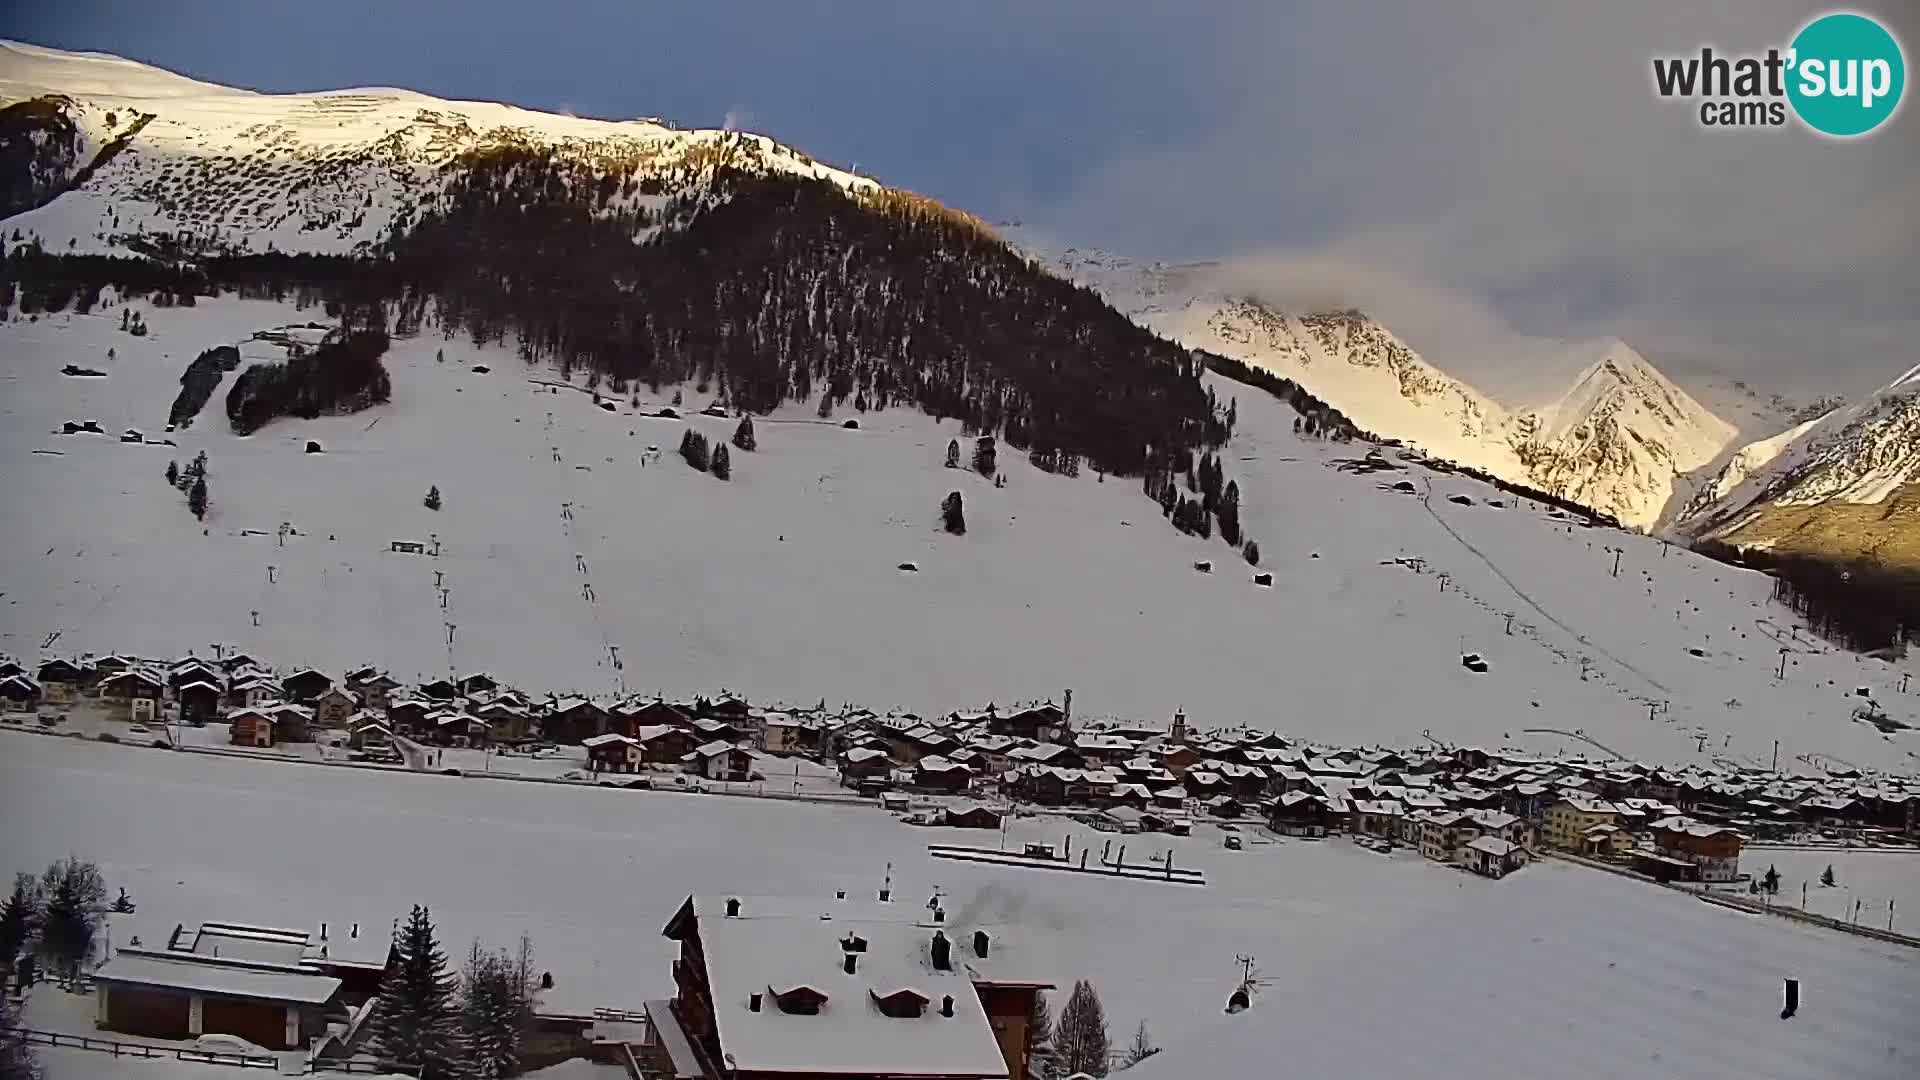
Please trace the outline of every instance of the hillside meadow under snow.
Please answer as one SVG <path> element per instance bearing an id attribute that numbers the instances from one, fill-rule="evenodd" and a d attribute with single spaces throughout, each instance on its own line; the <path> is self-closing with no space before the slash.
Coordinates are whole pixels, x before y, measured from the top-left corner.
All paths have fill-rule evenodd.
<path id="1" fill-rule="evenodd" d="M 1778 738 L 1783 767 L 1801 757 L 1911 770 L 1915 743 L 1850 719 L 1857 686 L 1909 721 L 1920 698 L 1897 692 L 1901 669 L 1813 644 L 1768 597 L 1770 581 L 1625 532 L 1580 528 L 1467 479 L 1410 469 L 1357 476 L 1334 467 L 1367 449 L 1296 438 L 1292 411 L 1257 390 L 1220 380 L 1215 389 L 1238 400 L 1238 431 L 1222 456 L 1275 585 L 1261 588 L 1230 547 L 1176 533 L 1131 479 L 1047 475 L 1004 446 L 1005 488 L 943 461 L 959 426 L 901 408 L 820 422 L 805 408 L 757 419 L 758 452 L 735 451 L 730 483 L 690 470 L 674 452 L 689 425 L 724 443 L 736 421 L 696 415 L 677 421 L 596 408 L 578 375 L 572 385 L 501 350 L 427 334 L 392 345 L 392 403 L 349 416 L 277 420 L 247 438 L 232 435 L 222 411 L 231 373 L 189 430 L 162 433 L 183 369 L 203 348 L 236 342 L 249 360 L 282 355 L 253 333 L 325 316 L 267 302 L 215 299 L 191 308 L 145 309 L 149 336 L 121 333 L 118 306 L 0 324 L 0 494 L 10 521 L 0 538 L 0 649 L 23 657 L 114 650 L 169 657 L 225 643 L 284 664 L 381 665 L 403 679 L 485 669 L 531 692 L 742 692 L 761 702 L 897 705 L 929 712 L 1075 693 L 1076 716 L 1161 721 L 1183 706 L 1200 728 L 1245 723 L 1337 743 L 1445 741 L 1594 752 L 1580 741 L 1525 729 L 1580 732 L 1620 753 L 1678 764 L 1718 756 L 1765 765 Z M 212 509 L 201 524 L 161 473 L 206 451 Z M 952 489 L 964 494 L 967 535 L 940 532 L 938 504 Z M 395 553 L 391 542 L 438 540 L 439 556 Z M 67 420 L 97 420 L 106 434 L 58 435 Z M 178 446 L 122 443 L 129 426 Z M 1461 650 L 1482 652 L 1492 671 L 1465 671 Z M 105 379 L 62 376 L 68 362 L 105 371 Z M 430 485 L 443 493 L 441 512 L 421 505 Z M 670 399 L 640 390 L 643 413 Z M 683 413 L 708 404 L 688 385 Z M 1431 499 L 1386 490 L 1403 480 Z M 1787 681 L 1773 676 L 1788 647 Z"/>

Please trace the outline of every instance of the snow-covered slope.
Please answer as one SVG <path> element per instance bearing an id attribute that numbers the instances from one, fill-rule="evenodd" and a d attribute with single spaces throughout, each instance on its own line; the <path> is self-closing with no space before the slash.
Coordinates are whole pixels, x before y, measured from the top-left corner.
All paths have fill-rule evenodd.
<path id="1" fill-rule="evenodd" d="M 704 199 L 703 181 L 723 166 L 814 177 L 865 190 L 877 184 L 821 163 L 761 135 L 717 130 L 677 130 L 655 120 L 604 121 L 537 112 L 497 103 L 448 101 L 401 89 L 373 88 L 272 96 L 202 83 L 116 57 L 66 52 L 0 40 L 0 106 L 52 96 L 88 142 L 69 175 L 91 161 L 96 167 L 83 183 L 7 223 L 52 252 L 81 253 L 137 250 L 162 242 L 240 251 L 339 254 L 366 250 L 415 218 L 449 182 L 447 166 L 463 156 L 510 148 L 544 149 L 618 182 L 598 203 L 604 210 L 661 209 L 676 197 Z M 99 161 L 95 156 L 118 137 L 124 142 Z"/>
<path id="2" fill-rule="evenodd" d="M 1671 498 L 1676 477 L 1707 465 L 1734 440 L 1736 432 L 1618 339 L 1590 345 L 1579 375 L 1562 398 L 1535 412 L 1515 412 L 1429 363 L 1381 324 L 1358 312 L 1284 313 L 1250 297 L 1214 291 L 1215 267 L 1141 262 L 1094 251 L 1070 249 L 1037 255 L 1060 273 L 1100 291 L 1114 306 L 1188 346 L 1218 352 L 1294 380 L 1371 432 L 1416 444 L 1425 451 L 1608 512 L 1626 524 L 1648 530 L 1658 523 Z"/>
<path id="3" fill-rule="evenodd" d="M 1592 751 L 1573 731 L 1623 753 L 1670 761 L 1749 760 L 1828 754 L 1864 765 L 1913 763 L 1914 743 L 1852 721 L 1849 689 L 1866 684 L 1904 720 L 1895 668 L 1789 640 L 1790 614 L 1768 603 L 1771 581 L 1628 533 L 1588 529 L 1464 478 L 1396 464 L 1387 475 L 1352 473 L 1357 447 L 1295 436 L 1292 409 L 1248 386 L 1210 377 L 1211 388 L 1238 403 L 1238 425 L 1222 461 L 1274 585 L 1260 588 L 1230 547 L 1175 532 L 1133 479 L 1051 475 L 1003 453 L 1004 488 L 943 460 L 961 425 L 899 407 L 821 422 L 804 403 L 758 421 L 758 451 L 735 453 L 730 483 L 691 470 L 672 453 L 688 426 L 724 441 L 735 419 L 648 417 L 676 388 L 596 409 L 578 372 L 571 384 L 504 349 L 428 332 L 396 340 L 387 357 L 393 401 L 352 416 L 276 420 L 249 437 L 232 435 L 220 414 L 231 374 L 191 429 L 162 434 L 184 367 L 203 348 L 236 341 L 247 358 L 275 355 L 254 333 L 323 316 L 315 309 L 227 298 L 141 311 L 152 333 L 130 337 L 110 295 L 99 309 L 0 322 L 0 567 L 0 650 L 24 657 L 117 649 L 168 657 L 223 642 L 285 664 L 383 664 L 400 678 L 483 669 L 533 692 L 744 692 L 763 702 L 896 704 L 929 712 L 1075 692 L 1075 714 L 1161 722 L 1180 706 L 1200 725 L 1251 723 L 1323 741 L 1416 744 L 1425 732 L 1454 742 Z M 162 472 L 207 452 L 211 511 L 198 523 Z M 950 490 L 963 492 L 967 535 L 941 533 L 937 508 Z M 438 538 L 439 556 L 396 553 L 391 543 Z M 67 421 L 97 420 L 107 434 L 57 434 Z M 1787 682 L 1773 680 L 1782 643 L 1794 648 Z M 1487 656 L 1489 674 L 1463 670 L 1462 649 Z M 120 441 L 129 426 L 178 445 Z M 61 375 L 68 363 L 106 372 L 104 379 Z M 430 485 L 444 496 L 438 513 L 421 505 Z M 689 384 L 683 412 L 708 404 Z"/>
<path id="4" fill-rule="evenodd" d="M 1848 556 L 1877 552 L 1903 564 L 1920 565 L 1920 519 L 1910 506 L 1920 494 L 1920 367 L 1916 367 L 1860 402 L 1743 448 L 1708 487 L 1687 508 L 1679 526 L 1690 534 L 1726 540 L 1742 546 L 1789 547 Z"/>

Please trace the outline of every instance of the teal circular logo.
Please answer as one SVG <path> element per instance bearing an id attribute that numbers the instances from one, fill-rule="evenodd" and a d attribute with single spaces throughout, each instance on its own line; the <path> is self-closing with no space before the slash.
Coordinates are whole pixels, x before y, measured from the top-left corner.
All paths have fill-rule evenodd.
<path id="1" fill-rule="evenodd" d="M 1869 133 L 1893 115 L 1904 91 L 1904 59 L 1898 43 L 1890 32 L 1873 19 L 1853 13 L 1833 13 L 1814 20 L 1801 29 L 1793 41 L 1788 96 L 1794 110 L 1805 124 L 1829 136 L 1848 137 Z"/>

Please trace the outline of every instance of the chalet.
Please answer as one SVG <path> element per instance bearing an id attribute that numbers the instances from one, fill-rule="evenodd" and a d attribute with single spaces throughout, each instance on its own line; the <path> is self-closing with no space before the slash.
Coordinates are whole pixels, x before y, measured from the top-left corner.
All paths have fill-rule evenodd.
<path id="1" fill-rule="evenodd" d="M 752 709 L 748 702 L 736 696 L 729 695 L 703 704 L 696 703 L 697 718 L 715 719 L 731 723 L 740 728 L 748 727 L 751 723 Z"/>
<path id="2" fill-rule="evenodd" d="M 371 665 L 367 665 L 346 671 L 343 677 L 343 684 L 347 689 L 358 691 L 368 682 L 381 674 L 380 669 Z"/>
<path id="3" fill-rule="evenodd" d="M 395 732 L 401 733 L 422 734 L 426 726 L 426 718 L 433 710 L 433 703 L 418 699 L 401 699 L 390 702 L 386 710 L 386 715 L 389 725 Z"/>
<path id="4" fill-rule="evenodd" d="M 401 684 L 386 674 L 377 674 L 357 685 L 349 688 L 360 695 L 365 706 L 374 709 L 385 709 L 390 701 L 393 693 Z"/>
<path id="5" fill-rule="evenodd" d="M 532 739 L 534 723 L 531 714 L 527 709 L 502 701 L 494 701 L 473 710 L 474 715 L 486 722 L 490 730 L 490 741 L 514 744 L 524 743 Z"/>
<path id="6" fill-rule="evenodd" d="M 312 710 L 289 702 L 264 707 L 262 711 L 273 717 L 277 742 L 312 742 L 313 738 L 311 730 L 313 717 Z"/>
<path id="7" fill-rule="evenodd" d="M 1181 787 L 1169 787 L 1153 792 L 1152 797 L 1152 805 L 1157 809 L 1172 811 L 1179 811 L 1185 808 L 1187 800 L 1187 791 Z"/>
<path id="8" fill-rule="evenodd" d="M 476 672 L 463 677 L 459 682 L 458 687 L 460 693 L 469 696 L 491 693 L 499 688 L 499 682 L 486 673 Z"/>
<path id="9" fill-rule="evenodd" d="M 275 718 L 260 709 L 246 708 L 230 713 L 227 717 L 230 741 L 234 745 L 253 747 L 270 747 L 275 745 Z"/>
<path id="10" fill-rule="evenodd" d="M 228 684 L 224 700 L 231 707 L 261 707 L 279 700 L 280 690 L 279 684 L 268 676 L 256 673 L 241 673 L 232 677 Z"/>
<path id="11" fill-rule="evenodd" d="M 139 667 L 141 663 L 134 658 L 118 654 L 110 655 L 93 659 L 86 667 L 91 669 L 92 675 L 97 679 L 103 679 L 108 676 Z"/>
<path id="12" fill-rule="evenodd" d="M 1033 765 L 1066 768 L 1082 768 L 1085 762 L 1074 749 L 1063 745 L 1051 743 L 1042 743 L 1037 745 L 1017 747 L 1008 752 L 1007 757 L 1011 766 L 1016 768 Z"/>
<path id="13" fill-rule="evenodd" d="M 783 713 L 768 713 L 764 720 L 762 747 L 768 754 L 812 756 L 820 751 L 822 730 L 817 722 Z"/>
<path id="14" fill-rule="evenodd" d="M 1742 845 L 1742 836 L 1731 828 L 1701 823 L 1684 817 L 1671 817 L 1654 823 L 1652 830 L 1654 851 L 1661 855 L 1690 862 L 1698 868 L 1698 880 L 1706 882 L 1730 882 L 1738 880 L 1738 866 Z"/>
<path id="15" fill-rule="evenodd" d="M 581 743 L 586 747 L 591 770 L 595 772 L 636 772 L 643 768 L 641 744 L 633 738 L 614 732 L 589 737 Z"/>
<path id="16" fill-rule="evenodd" d="M 433 700 L 444 702 L 451 701 L 461 696 L 461 691 L 459 685 L 450 679 L 439 678 L 421 684 L 418 688 L 421 695 Z"/>
<path id="17" fill-rule="evenodd" d="M 891 771 L 893 764 L 885 751 L 874 747 L 857 747 L 844 753 L 840 760 L 840 772 L 843 785 L 853 781 L 887 776 Z"/>
<path id="18" fill-rule="evenodd" d="M 236 651 L 221 658 L 218 663 L 224 671 L 231 673 L 244 668 L 258 668 L 261 662 L 249 654 Z"/>
<path id="19" fill-rule="evenodd" d="M 710 718 L 698 718 L 693 723 L 693 733 L 700 742 L 724 741 L 731 743 L 741 743 L 749 741 L 750 736 L 747 730 L 728 721 Z"/>
<path id="20" fill-rule="evenodd" d="M 1006 715 L 990 715 L 986 724 L 990 733 L 1044 742 L 1055 741 L 1069 732 L 1067 718 L 1062 709 L 1049 701 L 1040 705 L 1018 710 Z"/>
<path id="21" fill-rule="evenodd" d="M 1106 801 L 1109 806 L 1123 806 L 1143 810 L 1153 804 L 1152 792 L 1145 784 L 1122 782 L 1112 785 L 1107 794 Z"/>
<path id="22" fill-rule="evenodd" d="M 619 728 L 623 734 L 633 736 L 636 729 L 643 727 L 664 726 L 691 728 L 693 723 L 692 715 L 678 706 L 658 699 L 642 704 L 628 703 L 616 708 L 612 714 L 620 721 Z"/>
<path id="23" fill-rule="evenodd" d="M 347 718 L 360 709 L 362 703 L 358 694 L 340 687 L 330 687 L 319 695 L 313 702 L 316 725 L 326 728 L 344 727 Z"/>
<path id="24" fill-rule="evenodd" d="M 746 748 L 720 741 L 700 745 L 682 760 L 688 771 L 710 780 L 736 782 L 743 782 L 752 778 L 752 755 Z"/>
<path id="25" fill-rule="evenodd" d="M 1483 835 L 1464 844 L 1459 861 L 1469 870 L 1486 877 L 1498 879 L 1523 865 L 1526 857 L 1524 850 L 1516 845 L 1492 835 Z"/>
<path id="26" fill-rule="evenodd" d="M 1000 810 L 981 804 L 975 804 L 964 807 L 950 807 L 945 810 L 942 823 L 949 827 L 977 829 L 998 829 L 1002 826 L 1003 816 Z"/>
<path id="27" fill-rule="evenodd" d="M 206 723 L 216 717 L 224 696 L 218 685 L 210 681 L 198 680 L 179 686 L 175 692 L 182 720 L 198 725 Z"/>
<path id="28" fill-rule="evenodd" d="M 1273 830 L 1284 835 L 1311 838 L 1323 837 L 1338 826 L 1335 813 L 1324 798 L 1302 792 L 1289 792 L 1276 798 L 1268 805 L 1267 816 Z"/>
<path id="29" fill-rule="evenodd" d="M 935 755 L 921 758 L 914 767 L 914 787 L 948 793 L 958 793 L 966 790 L 972 781 L 973 773 L 969 766 Z"/>
<path id="30" fill-rule="evenodd" d="M 937 897 L 928 904 L 832 900 L 825 920 L 818 905 L 790 904 L 771 899 L 688 899 L 662 932 L 681 947 L 674 965 L 675 998 L 648 1006 L 647 1017 L 672 1060 L 655 1064 L 654 1073 L 701 1080 L 764 1080 L 805 1077 L 811 1080 L 1002 1080 L 1030 1075 L 1031 1040 L 1026 1023 L 1038 993 L 1051 985 L 1008 968 L 1025 960 L 991 928 L 949 926 Z"/>
<path id="31" fill-rule="evenodd" d="M 0 658 L 0 679 L 4 679 L 19 675 L 27 674 L 27 669 L 19 663 L 9 658 Z"/>
<path id="32" fill-rule="evenodd" d="M 389 724 L 371 712 L 362 711 L 350 718 L 348 744 L 351 749 L 371 752 L 391 750 L 394 732 Z"/>
<path id="33" fill-rule="evenodd" d="M 1199 751 L 1192 747 L 1183 745 L 1172 745 L 1160 749 L 1158 765 L 1164 770 L 1177 776 L 1183 776 L 1187 771 L 1200 765 L 1203 759 Z"/>
<path id="34" fill-rule="evenodd" d="M 165 688 L 164 680 L 157 675 L 141 669 L 126 669 L 102 679 L 99 685 L 100 698 L 108 704 L 108 713 L 112 718 L 137 722 L 154 721 L 158 715 L 158 705 Z"/>
<path id="35" fill-rule="evenodd" d="M 606 733 L 609 729 L 609 717 L 607 711 L 589 699 L 577 698 L 562 698 L 555 703 L 554 710 L 542 720 L 543 734 L 547 741 L 561 745 L 576 744 L 591 736 Z"/>
<path id="36" fill-rule="evenodd" d="M 1100 767 L 1117 765 L 1134 757 L 1138 745 L 1132 740 L 1118 736 L 1103 734 L 1083 734 L 1074 741 L 1074 749 L 1089 766 Z"/>
<path id="37" fill-rule="evenodd" d="M 1364 800 L 1355 799 L 1352 804 L 1349 831 L 1356 841 L 1366 837 L 1392 839 L 1398 838 L 1400 820 L 1405 812 L 1401 803 L 1392 799 Z"/>
<path id="38" fill-rule="evenodd" d="M 48 698 L 57 701 L 70 700 L 88 681 L 88 674 L 78 665 L 65 659 L 55 658 L 40 663 L 36 675 L 37 681 L 41 684 Z"/>
<path id="39" fill-rule="evenodd" d="M 206 682 L 212 684 L 217 688 L 224 683 L 226 673 L 214 664 L 195 658 L 189 658 L 177 663 L 169 669 L 166 679 L 168 689 L 177 691 L 180 687 L 193 682 Z"/>
<path id="40" fill-rule="evenodd" d="M 656 725 L 636 728 L 631 735 L 640 745 L 643 762 L 652 765 L 676 765 L 682 762 L 698 745 L 692 732 L 688 729 L 669 725 Z"/>
<path id="41" fill-rule="evenodd" d="M 308 668 L 295 673 L 282 680 L 281 687 L 284 698 L 292 703 L 305 705 L 314 703 L 321 695 L 333 685 L 333 679 L 315 669 Z"/>
<path id="42" fill-rule="evenodd" d="M 177 925 L 159 947 L 124 946 L 94 974 L 97 1028 L 173 1041 L 211 1034 L 229 1034 L 270 1050 L 303 1049 L 325 1034 L 330 1013 L 364 1004 L 375 995 L 392 955 L 389 935 L 370 924 L 336 924 L 340 931 L 329 937 L 325 922 L 315 931 L 219 922 Z"/>
<path id="43" fill-rule="evenodd" d="M 1205 769 L 1195 769 L 1187 772 L 1182 780 L 1189 796 L 1202 800 L 1226 793 L 1229 789 L 1229 784 L 1221 774 Z"/>
<path id="44" fill-rule="evenodd" d="M 43 696 L 41 686 L 28 676 L 16 673 L 0 678 L 0 705 L 16 709 L 32 709 L 38 705 Z"/>
<path id="45" fill-rule="evenodd" d="M 1214 817 L 1226 819 L 1236 819 L 1242 816 L 1244 812 L 1244 806 L 1239 800 L 1230 795 L 1219 795 L 1203 801 L 1208 814 Z"/>

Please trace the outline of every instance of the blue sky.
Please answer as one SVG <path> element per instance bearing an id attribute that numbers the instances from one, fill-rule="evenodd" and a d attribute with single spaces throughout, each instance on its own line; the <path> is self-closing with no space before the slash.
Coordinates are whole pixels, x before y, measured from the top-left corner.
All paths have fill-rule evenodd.
<path id="1" fill-rule="evenodd" d="M 1863 392 L 1920 362 L 1914 285 L 1920 263 L 1920 122 L 1911 106 L 1872 139 L 1842 145 L 1796 130 L 1706 133 L 1688 106 L 1654 100 L 1648 72 L 1652 55 L 1779 45 L 1823 5 L 1787 0 L 1448 0 L 1261 0 L 909 3 L 584 0 L 292 4 L 215 0 L 164 3 L 20 0 L 0 14 L 0 34 L 52 46 L 114 52 L 208 80 L 276 92 L 380 84 L 608 117 L 658 115 L 690 127 L 735 123 L 998 220 L 1016 219 L 1058 241 L 1153 257 L 1220 260 L 1235 285 L 1286 305 L 1357 304 L 1379 315 L 1437 362 L 1511 397 L 1535 393 L 1561 375 L 1551 358 L 1565 339 L 1617 335 L 1676 372 L 1725 372 L 1800 392 Z M 1914 53 L 1920 20 L 1906 4 L 1863 5 L 1886 20 Z"/>

